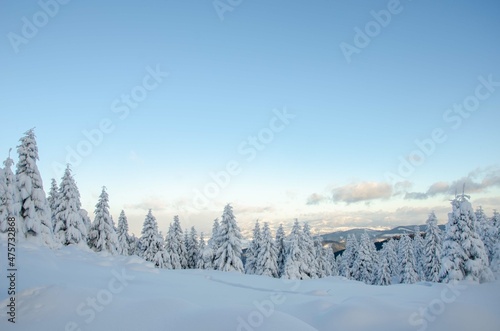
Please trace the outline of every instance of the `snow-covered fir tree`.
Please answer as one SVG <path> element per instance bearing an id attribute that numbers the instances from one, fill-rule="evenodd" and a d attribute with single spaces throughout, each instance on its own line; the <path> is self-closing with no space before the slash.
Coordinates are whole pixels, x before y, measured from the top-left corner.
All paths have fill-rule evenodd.
<path id="1" fill-rule="evenodd" d="M 140 238 L 137 238 L 134 233 L 129 236 L 129 247 L 128 252 L 129 250 L 129 255 L 132 255 L 141 256 L 140 242 Z"/>
<path id="2" fill-rule="evenodd" d="M 346 242 L 346 246 L 341 258 L 341 263 L 339 267 L 339 271 L 340 275 L 349 279 L 353 279 L 353 267 L 357 257 L 358 247 L 358 243 L 356 237 L 353 235 L 347 235 Z"/>
<path id="3" fill-rule="evenodd" d="M 245 254 L 246 256 L 246 260 L 244 268 L 245 268 L 245 273 L 250 274 L 256 274 L 257 264 L 260 247 L 262 239 L 259 221 L 256 220 L 253 232 L 253 236 L 248 248 L 247 249 Z"/>
<path id="4" fill-rule="evenodd" d="M 217 251 L 220 246 L 219 238 L 218 233 L 219 235 L 219 229 L 220 225 L 217 217 L 213 222 L 211 238 L 208 241 L 207 246 L 209 246 L 212 253 L 212 262 L 211 264 L 213 269 L 216 268 L 215 263 L 215 255 Z M 210 252 L 208 251 L 205 253 L 207 254 Z"/>
<path id="5" fill-rule="evenodd" d="M 18 219 L 20 207 L 19 202 L 19 190 L 18 192 L 15 176 L 12 171 L 11 167 L 14 163 L 10 156 L 4 161 L 4 168 L 0 170 L 0 232 L 6 232 L 8 227 L 8 217 L 14 217 Z"/>
<path id="6" fill-rule="evenodd" d="M 225 271 L 229 271 L 244 272 L 242 261 L 241 259 L 242 247 L 241 241 L 242 237 L 230 204 L 225 206 L 218 232 L 219 247 L 215 255 L 215 261 L 214 265 L 216 270 Z"/>
<path id="7" fill-rule="evenodd" d="M 303 269 L 306 273 L 309 278 L 318 278 L 318 262 L 315 258 L 316 254 L 315 253 L 314 240 L 313 240 L 308 222 L 304 222 L 303 229 L 301 236 L 301 246 L 303 257 L 304 262 L 309 267 Z"/>
<path id="8" fill-rule="evenodd" d="M 276 237 L 275 242 L 278 254 L 277 258 L 278 274 L 280 278 L 282 274 L 283 275 L 286 256 L 286 252 L 285 241 L 286 236 L 282 224 L 280 224 L 276 232 Z"/>
<path id="9" fill-rule="evenodd" d="M 157 237 L 158 239 L 156 242 L 157 247 L 157 251 L 154 256 L 152 261 L 154 265 L 158 268 L 173 269 L 171 264 L 170 263 L 171 260 L 168 252 L 165 248 L 163 237 L 160 231 Z"/>
<path id="10" fill-rule="evenodd" d="M 130 238 L 128 232 L 129 227 L 128 226 L 128 221 L 124 211 L 123 209 L 120 213 L 118 220 L 117 230 L 118 242 L 119 244 L 118 249 L 118 253 L 121 255 L 128 256 L 126 255 L 131 255 L 129 251 L 130 249 Z"/>
<path id="11" fill-rule="evenodd" d="M 209 270 L 213 269 L 214 253 L 213 249 L 212 248 L 208 243 L 206 246 L 203 234 L 202 232 L 200 236 L 199 251 L 200 252 L 199 259 L 197 265 L 198 270 L 199 269 L 205 269 Z"/>
<path id="12" fill-rule="evenodd" d="M 427 225 L 425 238 L 424 245 L 424 259 L 423 268 L 425 279 L 432 282 L 438 282 L 440 279 L 441 257 L 442 241 L 442 235 L 440 230 L 437 224 L 437 219 L 435 213 L 432 211 L 427 220 Z"/>
<path id="13" fill-rule="evenodd" d="M 317 267 L 316 273 L 317 277 L 321 278 L 326 277 L 331 275 L 331 271 L 332 267 L 330 262 L 327 257 L 327 251 L 323 246 L 322 237 L 316 236 L 313 240 L 314 247 L 315 251 L 315 259 Z"/>
<path id="14" fill-rule="evenodd" d="M 424 254 L 424 240 L 420 232 L 420 228 L 419 226 L 415 226 L 414 231 L 414 240 L 413 238 L 414 251 L 416 266 L 418 275 L 421 280 L 425 279 L 424 264 L 425 257 Z"/>
<path id="15" fill-rule="evenodd" d="M 448 214 L 448 221 L 445 236 L 443 243 L 442 258 L 442 265 L 440 277 L 443 282 L 461 281 L 462 279 L 482 282 L 491 281 L 494 277 L 489 267 L 488 254 L 483 243 L 475 229 L 476 218 L 469 201 L 469 197 L 463 194 L 456 197 L 452 202 L 452 212 Z"/>
<path id="16" fill-rule="evenodd" d="M 400 283 L 407 284 L 412 284 L 419 281 L 419 278 L 416 263 L 414 252 L 414 247 L 412 239 L 405 233 L 401 238 L 399 242 L 399 263 L 400 267 L 399 274 Z"/>
<path id="17" fill-rule="evenodd" d="M 199 250 L 199 246 L 197 232 L 194 226 L 192 226 L 186 241 L 186 248 L 188 257 L 187 266 L 190 269 L 194 269 L 196 268 L 200 253 Z"/>
<path id="18" fill-rule="evenodd" d="M 264 225 L 260 240 L 257 259 L 256 258 L 255 274 L 259 275 L 263 275 L 276 278 L 279 276 L 277 263 L 278 253 L 274 240 L 272 236 L 271 231 L 267 222 L 265 222 Z"/>
<path id="19" fill-rule="evenodd" d="M 361 235 L 358 247 L 357 255 L 352 268 L 352 274 L 355 280 L 361 281 L 367 284 L 373 284 L 376 264 L 374 255 L 375 247 L 366 231 Z"/>
<path id="20" fill-rule="evenodd" d="M 479 236 L 483 242 L 488 255 L 488 260 L 492 261 L 494 255 L 495 249 L 496 244 L 498 240 L 498 229 L 494 225 L 493 221 L 487 217 L 483 210 L 481 206 L 479 206 L 475 213 L 476 219 L 477 232 Z"/>
<path id="21" fill-rule="evenodd" d="M 57 182 L 53 177 L 51 180 L 51 186 L 47 199 L 51 212 L 52 216 L 51 220 L 53 229 L 54 229 L 56 224 L 55 215 L 56 215 L 59 203 L 59 188 Z"/>
<path id="22" fill-rule="evenodd" d="M 32 238 L 37 241 L 52 247 L 57 245 L 53 237 L 51 214 L 50 207 L 47 201 L 45 192 L 43 188 L 43 183 L 36 163 L 39 158 L 38 151 L 34 129 L 29 129 L 20 140 L 20 144 L 17 149 L 19 157 L 16 169 L 16 176 L 17 186 L 20 192 L 20 218 L 18 224 L 18 229 L 21 238 Z"/>
<path id="23" fill-rule="evenodd" d="M 57 205 L 53 219 L 55 220 L 54 233 L 55 237 L 61 244 L 66 245 L 74 244 L 87 245 L 87 228 L 80 212 L 81 207 L 80 194 L 75 181 L 71 173 L 70 167 L 68 165 L 65 170 L 64 174 L 62 178 L 58 193 L 55 197 L 57 201 Z"/>
<path id="24" fill-rule="evenodd" d="M 293 226 L 291 231 L 286 240 L 286 251 L 285 260 L 284 271 L 281 277 L 287 279 L 291 279 L 298 280 L 311 278 L 309 277 L 310 271 L 310 267 L 306 264 L 303 253 L 302 246 L 303 233 L 299 223 L 297 219 L 296 219 Z"/>
<path id="25" fill-rule="evenodd" d="M 326 256 L 327 260 L 329 263 L 330 267 L 330 271 L 329 276 L 338 276 L 339 274 L 339 269 L 336 257 L 335 256 L 334 251 L 332 245 L 328 245 L 326 249 Z"/>
<path id="26" fill-rule="evenodd" d="M 109 197 L 105 187 L 103 187 L 97 204 L 94 213 L 95 216 L 88 237 L 89 245 L 93 250 L 98 252 L 102 251 L 106 251 L 112 254 L 118 254 L 118 240 L 113 220 L 109 212 Z"/>
<path id="27" fill-rule="evenodd" d="M 382 253 L 385 257 L 388 263 L 389 268 L 391 275 L 391 277 L 398 277 L 399 275 L 399 271 L 398 258 L 397 251 L 398 243 L 392 238 L 383 244 L 383 246 Z"/>
<path id="28" fill-rule="evenodd" d="M 495 248 L 492 261 L 491 262 L 491 268 L 492 272 L 496 275 L 496 279 L 500 279 L 500 241 L 496 244 Z"/>
<path id="29" fill-rule="evenodd" d="M 179 220 L 178 216 L 174 216 L 174 222 L 169 225 L 169 229 L 167 233 L 165 246 L 167 251 L 169 254 L 171 260 L 170 263 L 173 269 L 182 269 L 181 259 L 181 255 L 184 254 L 185 248 L 184 248 L 182 232 L 179 232 L 175 224 Z"/>
<path id="30" fill-rule="evenodd" d="M 163 248 L 163 239 L 159 233 L 156 219 L 152 213 L 152 210 L 150 209 L 147 214 L 143 223 L 143 227 L 141 232 L 141 236 L 139 240 L 140 243 L 139 248 L 140 252 L 140 256 L 147 261 L 154 262 L 156 254 Z"/>
<path id="31" fill-rule="evenodd" d="M 378 255 L 378 262 L 376 272 L 375 271 L 374 284 L 377 285 L 383 286 L 390 285 L 392 282 L 392 277 L 390 268 L 387 259 L 386 255 L 382 252 L 381 251 Z"/>

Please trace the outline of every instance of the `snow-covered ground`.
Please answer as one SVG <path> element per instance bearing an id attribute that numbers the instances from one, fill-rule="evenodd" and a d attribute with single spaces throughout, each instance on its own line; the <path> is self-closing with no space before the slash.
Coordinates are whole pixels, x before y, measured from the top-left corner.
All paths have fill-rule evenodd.
<path id="1" fill-rule="evenodd" d="M 17 275 L 16 324 L 8 323 L 7 306 L 9 302 L 5 239 L 0 244 L 1 255 L 0 286 L 0 330 L 37 330 L 41 331 L 76 330 L 233 330 L 241 331 L 260 330 L 382 330 L 386 331 L 423 330 L 459 330 L 500 331 L 500 282 L 481 284 L 463 282 L 456 284 L 442 284 L 420 283 L 413 285 L 371 286 L 337 277 L 305 281 L 288 281 L 260 276 L 200 270 L 174 270 L 158 269 L 136 257 L 119 257 L 95 253 L 80 247 L 65 247 L 56 251 L 28 243 L 17 244 Z"/>

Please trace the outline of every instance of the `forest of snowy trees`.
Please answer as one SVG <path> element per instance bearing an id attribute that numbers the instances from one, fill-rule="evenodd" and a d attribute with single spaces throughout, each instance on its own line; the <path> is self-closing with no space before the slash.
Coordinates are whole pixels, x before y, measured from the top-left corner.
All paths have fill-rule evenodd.
<path id="1" fill-rule="evenodd" d="M 286 279 L 311 279 L 332 276 L 340 276 L 374 285 L 388 285 L 396 283 L 414 283 L 419 281 L 448 282 L 459 280 L 490 281 L 500 272 L 500 215 L 495 210 L 492 217 L 488 217 L 480 206 L 475 212 L 466 194 L 457 195 L 453 201 L 445 232 L 440 231 L 435 213 L 430 212 L 424 233 L 417 227 L 413 233 L 390 239 L 384 243 L 381 250 L 377 250 L 373 241 L 365 231 L 359 238 L 348 235 L 344 252 L 335 256 L 332 246 L 324 245 L 318 236 L 312 236 L 308 222 L 302 224 L 296 219 L 290 232 L 286 234 L 281 224 L 274 235 L 268 223 L 255 223 L 252 239 L 243 257 L 242 236 L 231 205 L 226 205 L 220 218 L 213 221 L 212 235 L 208 240 L 194 228 L 183 230 L 178 216 L 174 217 L 165 236 L 159 231 L 157 221 L 151 209 L 145 217 L 140 237 L 129 235 L 127 215 L 122 210 L 116 226 L 109 211 L 109 196 L 104 186 L 95 207 L 93 222 L 86 211 L 81 208 L 80 195 L 69 165 L 59 183 L 53 178 L 48 195 L 44 191 L 41 177 L 37 167 L 38 153 L 35 134 L 33 129 L 26 132 L 17 148 L 18 158 L 15 175 L 11 169 L 15 162 L 8 156 L 0 170 L 0 232 L 4 233 L 8 230 L 7 217 L 15 217 L 17 221 L 17 235 L 20 240 L 29 239 L 56 249 L 62 245 L 79 245 L 88 247 L 97 252 L 105 251 L 115 255 L 136 255 L 150 261 L 158 268 L 177 269 L 206 269 L 237 272 Z"/>

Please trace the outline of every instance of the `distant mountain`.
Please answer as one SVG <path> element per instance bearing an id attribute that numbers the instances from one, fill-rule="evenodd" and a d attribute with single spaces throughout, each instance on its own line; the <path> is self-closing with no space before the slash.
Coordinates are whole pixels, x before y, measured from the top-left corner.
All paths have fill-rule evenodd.
<path id="1" fill-rule="evenodd" d="M 366 231 L 370 237 L 375 243 L 385 241 L 393 237 L 399 237 L 404 234 L 410 234 L 414 233 L 414 230 L 417 225 L 410 225 L 408 226 L 399 226 L 389 230 L 375 230 L 364 228 L 360 228 L 352 229 L 345 231 L 339 231 L 321 235 L 320 236 L 325 244 L 331 244 L 335 251 L 342 251 L 345 247 L 345 240 L 347 236 L 353 234 L 359 239 L 362 233 Z M 425 232 L 428 225 L 418 225 L 421 232 Z M 440 229 L 444 231 L 446 225 L 439 225 Z"/>

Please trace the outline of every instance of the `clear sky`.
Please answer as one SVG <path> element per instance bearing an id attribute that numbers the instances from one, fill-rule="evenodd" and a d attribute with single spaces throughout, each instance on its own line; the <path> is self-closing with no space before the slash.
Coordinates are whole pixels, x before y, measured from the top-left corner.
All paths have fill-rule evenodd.
<path id="1" fill-rule="evenodd" d="M 308 222 L 318 231 L 357 226 L 390 227 L 394 225 L 424 223 L 429 212 L 434 209 L 443 224 L 454 190 L 465 182 L 474 206 L 482 205 L 489 216 L 500 204 L 500 19 L 499 1 L 313 1 L 164 1 L 54 1 L 0 1 L 0 109 L 2 117 L 0 152 L 4 159 L 25 131 L 36 126 L 40 156 L 39 166 L 47 192 L 52 178 L 61 179 L 60 167 L 70 162 L 79 187 L 83 206 L 92 214 L 102 185 L 107 186 L 114 220 L 123 208 L 128 216 L 131 230 L 139 235 L 146 210 L 152 208 L 164 233 L 175 214 L 179 214 L 184 227 L 193 225 L 206 232 L 227 203 L 232 203 L 238 220 L 246 233 L 255 219 L 289 225 L 295 217 Z"/>

